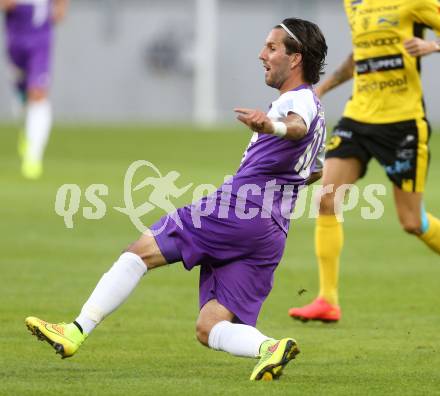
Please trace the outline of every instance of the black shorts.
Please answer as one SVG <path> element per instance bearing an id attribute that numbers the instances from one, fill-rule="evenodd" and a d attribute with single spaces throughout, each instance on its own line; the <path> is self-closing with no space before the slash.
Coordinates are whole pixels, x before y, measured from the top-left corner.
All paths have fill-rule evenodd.
<path id="1" fill-rule="evenodd" d="M 404 191 L 411 192 L 423 192 L 429 163 L 429 155 L 428 142 L 431 131 L 430 125 L 426 119 L 420 119 L 384 124 L 372 124 L 359 122 L 343 117 L 334 128 L 330 141 L 327 146 L 326 158 L 358 158 L 362 165 L 361 178 L 365 175 L 369 161 L 373 157 L 381 164 L 390 180 L 398 187 Z"/>

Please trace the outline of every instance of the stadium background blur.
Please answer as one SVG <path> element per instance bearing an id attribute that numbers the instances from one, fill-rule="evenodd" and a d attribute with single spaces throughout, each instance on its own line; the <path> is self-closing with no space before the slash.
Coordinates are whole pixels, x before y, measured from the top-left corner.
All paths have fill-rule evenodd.
<path id="1" fill-rule="evenodd" d="M 77 121 L 230 121 L 234 119 L 231 109 L 236 106 L 265 107 L 273 98 L 273 91 L 264 84 L 261 64 L 257 58 L 266 34 L 266 30 L 287 16 L 294 15 L 316 22 L 324 32 L 329 46 L 327 71 L 332 71 L 350 52 L 350 34 L 341 2 L 337 0 L 305 1 L 283 0 L 266 1 L 260 0 L 152 0 L 148 1 L 130 0 L 76 0 L 71 2 L 68 18 L 57 29 L 54 76 L 52 92 L 56 120 Z M 440 102 L 440 92 L 435 85 L 427 83 L 436 79 L 436 61 L 434 55 L 423 61 L 423 74 L 428 112 L 432 121 L 440 122 L 440 112 L 433 111 L 433 104 Z M 334 121 L 340 116 L 345 100 L 350 96 L 350 83 L 328 95 L 325 101 L 327 118 Z M 0 73 L 0 119 L 10 118 L 11 91 L 7 72 Z M 6 70 L 4 50 L 0 47 L 2 70 Z"/>
<path id="2" fill-rule="evenodd" d="M 264 85 L 263 69 L 257 56 L 269 29 L 286 16 L 296 16 L 318 22 L 327 38 L 329 51 L 327 71 L 331 72 L 350 52 L 350 34 L 340 1 L 248 0 L 217 0 L 217 11 L 212 0 L 124 0 L 73 0 L 66 21 L 57 28 L 52 98 L 56 123 L 47 151 L 43 179 L 32 183 L 21 178 L 16 145 L 18 126 L 13 119 L 14 107 L 2 40 L 0 52 L 0 171 L 2 186 L 0 195 L 0 395 L 101 395 L 175 395 L 273 395 L 277 394 L 326 395 L 389 395 L 438 394 L 440 358 L 440 319 L 438 289 L 440 270 L 436 256 L 399 230 L 390 192 L 384 197 L 385 215 L 375 222 L 361 219 L 360 205 L 346 215 L 346 248 L 342 257 L 341 296 L 345 316 L 337 326 L 294 322 L 286 315 L 288 307 L 307 303 L 319 287 L 313 252 L 314 220 L 305 216 L 293 223 L 285 254 L 277 273 L 274 290 L 265 304 L 258 324 L 262 331 L 277 336 L 291 335 L 298 340 L 302 353 L 277 384 L 249 384 L 248 377 L 254 363 L 207 350 L 195 343 L 193 331 L 197 310 L 197 270 L 187 274 L 177 264 L 162 271 L 152 271 L 123 308 L 107 320 L 74 358 L 65 362 L 55 358 L 45 345 L 35 343 L 26 332 L 23 321 L 30 313 L 52 321 L 72 320 L 98 279 L 123 247 L 139 234 L 128 218 L 112 208 L 123 206 L 123 179 L 128 166 L 138 158 L 153 162 L 164 174 L 174 169 L 182 174 L 176 185 L 210 183 L 219 185 L 225 175 L 235 172 L 251 134 L 234 121 L 233 106 L 266 107 L 277 93 Z M 73 228 L 68 230 L 53 208 L 58 187 L 66 183 L 78 184 L 83 193 L 91 183 L 107 184 L 110 194 L 103 198 L 108 211 L 100 221 L 83 219 L 82 209 L 89 205 L 83 194 Z M 427 113 L 434 126 L 440 123 L 437 55 L 422 60 Z M 440 135 L 432 134 L 432 159 L 425 203 L 438 214 L 440 198 Z M 351 88 L 349 83 L 324 97 L 329 129 L 340 115 Z M 388 183 L 380 167 L 373 163 L 368 176 L 359 184 Z M 147 225 L 163 214 L 157 209 L 143 219 Z M 172 202 L 177 206 L 191 201 L 190 192 Z M 206 11 L 204 18 L 197 18 L 197 5 Z M 145 190 L 135 197 L 139 202 L 145 202 Z"/>

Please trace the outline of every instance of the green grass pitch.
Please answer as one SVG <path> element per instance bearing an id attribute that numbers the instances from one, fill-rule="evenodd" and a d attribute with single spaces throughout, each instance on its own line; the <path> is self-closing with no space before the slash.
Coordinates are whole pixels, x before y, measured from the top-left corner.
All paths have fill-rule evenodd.
<path id="1" fill-rule="evenodd" d="M 138 232 L 126 216 L 114 210 L 113 206 L 123 206 L 123 179 L 126 169 L 136 159 L 147 159 L 165 173 L 174 169 L 182 173 L 177 185 L 208 183 L 219 185 L 224 176 L 235 172 L 251 134 L 241 127 L 204 131 L 185 126 L 125 126 L 99 127 L 86 126 L 56 127 L 47 151 L 45 174 L 39 182 L 24 181 L 20 176 L 15 131 L 11 124 L 0 128 L 1 137 L 0 152 L 0 395 L 369 395 L 440 395 L 440 301 L 439 297 L 440 259 L 415 238 L 405 235 L 400 229 L 392 202 L 391 186 L 378 165 L 371 163 L 368 175 L 359 186 L 378 182 L 387 185 L 384 216 L 379 220 L 362 220 L 357 209 L 346 215 L 345 244 L 342 260 L 340 288 L 344 319 L 337 325 L 294 322 L 287 315 L 288 307 L 308 303 L 318 290 L 317 269 L 313 251 L 314 219 L 302 218 L 292 224 L 285 254 L 276 274 L 274 289 L 263 308 L 258 325 L 262 332 L 274 337 L 291 336 L 297 339 L 302 352 L 286 369 L 281 381 L 270 383 L 252 383 L 247 381 L 255 361 L 208 350 L 197 343 L 194 332 L 198 308 L 198 271 L 187 272 L 178 264 L 150 272 L 124 306 L 105 321 L 91 336 L 75 357 L 63 361 L 46 345 L 31 337 L 24 325 L 24 318 L 32 314 L 51 321 L 69 321 L 73 319 L 98 280 L 128 243 L 137 238 Z M 108 184 L 109 195 L 103 198 L 107 206 L 106 216 L 99 220 L 85 220 L 80 212 L 87 202 L 82 198 L 79 213 L 74 216 L 74 229 L 67 229 L 53 208 L 58 187 L 66 183 L 77 183 L 83 191 L 92 183 Z M 432 158 L 425 202 L 428 209 L 440 216 L 440 134 L 433 134 L 431 142 Z M 158 209 L 147 216 L 145 223 L 156 221 L 161 214 Z M 186 194 L 176 204 L 189 203 L 192 195 Z"/>

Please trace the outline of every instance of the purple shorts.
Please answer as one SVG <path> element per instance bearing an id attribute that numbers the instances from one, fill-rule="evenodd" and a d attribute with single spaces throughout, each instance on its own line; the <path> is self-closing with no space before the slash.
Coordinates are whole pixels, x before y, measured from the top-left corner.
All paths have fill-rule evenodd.
<path id="1" fill-rule="evenodd" d="M 50 84 L 51 61 L 52 51 L 52 33 L 47 32 L 30 36 L 9 34 L 7 48 L 10 61 L 14 70 L 14 77 L 16 86 L 19 91 L 25 92 L 31 88 L 35 88 L 48 89 Z"/>
<path id="2" fill-rule="evenodd" d="M 200 266 L 199 305 L 200 309 L 209 301 L 214 299 L 234 313 L 238 322 L 255 326 L 262 305 L 272 288 L 274 272 L 283 254 L 286 238 L 285 234 L 272 218 L 262 218 L 258 216 L 250 220 L 239 219 L 235 214 L 233 204 L 230 208 L 228 218 L 219 218 L 217 209 L 209 216 L 200 217 L 199 227 L 194 224 L 192 213 L 198 210 L 193 204 L 179 209 L 172 215 L 165 216 L 152 226 L 151 230 L 156 233 L 155 240 L 168 263 L 182 261 L 185 268 L 189 270 L 196 266 Z M 182 229 L 175 220 L 177 214 Z"/>

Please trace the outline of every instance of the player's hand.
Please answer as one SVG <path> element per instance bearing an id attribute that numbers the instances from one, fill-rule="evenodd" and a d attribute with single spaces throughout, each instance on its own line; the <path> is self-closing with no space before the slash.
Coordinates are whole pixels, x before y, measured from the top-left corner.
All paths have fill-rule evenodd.
<path id="1" fill-rule="evenodd" d="M 405 40 L 403 44 L 408 53 L 413 56 L 422 56 L 430 54 L 440 49 L 439 44 L 435 41 L 430 41 L 415 37 L 411 38 L 413 39 Z"/>
<path id="2" fill-rule="evenodd" d="M 238 114 L 237 119 L 246 125 L 252 130 L 256 132 L 264 133 L 269 134 L 273 134 L 274 131 L 272 122 L 270 118 L 262 111 L 257 109 L 235 108 L 234 111 Z"/>
<path id="3" fill-rule="evenodd" d="M 52 11 L 52 19 L 54 23 L 58 23 L 62 21 L 65 17 L 67 12 L 67 0 L 55 0 L 53 4 Z"/>
<path id="4" fill-rule="evenodd" d="M 12 10 L 16 5 L 16 1 L 14 0 L 0 0 L 0 10 L 7 12 L 8 11 Z"/>

